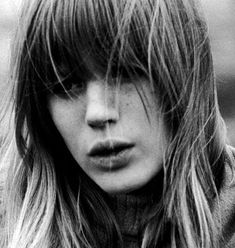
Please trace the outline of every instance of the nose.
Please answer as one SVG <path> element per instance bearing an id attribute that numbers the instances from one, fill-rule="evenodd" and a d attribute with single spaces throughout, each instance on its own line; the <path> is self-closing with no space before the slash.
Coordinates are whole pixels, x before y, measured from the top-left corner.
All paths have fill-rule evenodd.
<path id="1" fill-rule="evenodd" d="M 101 129 L 107 126 L 107 124 L 114 124 L 118 121 L 119 117 L 119 109 L 117 101 L 117 93 L 115 88 L 116 87 L 105 84 L 103 81 L 99 80 L 96 80 L 88 82 L 87 87 L 87 95 L 86 93 L 87 99 L 85 119 L 87 124 L 88 125 L 94 129 L 96 128 Z"/>

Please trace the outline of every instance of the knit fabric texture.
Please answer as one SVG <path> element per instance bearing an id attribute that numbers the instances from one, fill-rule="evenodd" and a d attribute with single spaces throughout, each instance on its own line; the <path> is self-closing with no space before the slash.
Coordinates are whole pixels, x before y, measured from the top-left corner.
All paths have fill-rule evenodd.
<path id="1" fill-rule="evenodd" d="M 141 247 L 141 228 L 145 221 L 144 217 L 146 209 L 148 208 L 152 201 L 152 196 L 148 194 L 146 195 L 138 195 L 125 194 L 121 195 L 112 196 L 112 209 L 115 216 L 118 224 L 120 228 L 123 241 L 123 248 L 136 248 Z"/>

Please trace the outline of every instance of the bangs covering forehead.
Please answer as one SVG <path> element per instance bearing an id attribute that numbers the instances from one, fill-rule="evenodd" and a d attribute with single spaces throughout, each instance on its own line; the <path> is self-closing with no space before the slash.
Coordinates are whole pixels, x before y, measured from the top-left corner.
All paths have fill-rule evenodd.
<path id="1" fill-rule="evenodd" d="M 40 61 L 40 68 L 43 69 L 43 73 L 39 73 L 42 78 L 44 82 L 51 83 L 65 77 L 71 73 L 75 73 L 78 81 L 86 81 L 93 77 L 96 73 L 104 77 L 122 77 L 138 75 L 147 75 L 147 55 L 148 33 L 147 35 L 148 24 L 147 19 L 139 11 L 144 8 L 137 7 L 138 4 L 143 4 L 142 1 L 120 1 L 112 0 L 108 1 L 104 0 L 72 0 L 68 1 L 64 0 L 58 1 L 42 1 L 41 6 L 39 8 L 35 23 L 39 42 L 35 41 L 36 53 L 35 58 L 37 58 L 36 63 Z"/>
<path id="2" fill-rule="evenodd" d="M 29 1 L 35 11 L 29 10 L 32 14 L 28 21 L 30 25 L 27 29 L 27 42 L 29 46 L 30 65 L 28 69 L 32 71 L 28 81 L 42 82 L 47 89 L 66 82 L 75 81 L 79 83 L 83 83 L 97 75 L 105 78 L 107 83 L 109 78 L 127 78 L 144 77 L 149 81 L 152 88 L 156 89 L 161 102 L 166 106 L 167 112 L 181 104 L 186 105 L 193 86 L 199 87 L 207 80 L 211 58 L 205 23 L 200 18 L 193 1 L 183 0 L 108 0 L 54 0 L 50 1 L 44 0 Z M 38 87 L 37 91 L 41 91 L 40 85 L 34 87 Z"/>

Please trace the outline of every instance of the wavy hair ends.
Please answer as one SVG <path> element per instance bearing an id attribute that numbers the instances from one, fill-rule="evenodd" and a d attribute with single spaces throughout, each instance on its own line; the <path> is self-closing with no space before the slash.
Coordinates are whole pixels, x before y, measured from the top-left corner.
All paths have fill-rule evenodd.
<path id="1" fill-rule="evenodd" d="M 86 248 L 103 247 L 93 230 L 89 218 L 93 214 L 96 221 L 102 220 L 106 227 L 108 247 L 115 247 L 115 237 L 121 239 L 120 231 L 103 195 L 91 181 L 87 183 L 82 172 L 78 168 L 75 172 L 69 166 L 65 169 L 60 164 L 69 164 L 73 165 L 74 161 L 70 158 L 65 146 L 54 127 L 47 109 L 48 96 L 62 90 L 66 91 L 66 78 L 74 74 L 78 82 L 88 81 L 96 72 L 107 78 L 127 78 L 145 77 L 155 91 L 169 134 L 168 140 L 169 144 L 164 161 L 164 183 L 162 199 L 159 203 L 152 207 L 143 237 L 142 248 L 155 247 L 168 241 L 171 248 L 181 247 L 212 248 L 216 247 L 215 229 L 212 216 L 211 205 L 216 196 L 220 185 L 226 154 L 223 123 L 218 110 L 212 60 L 206 24 L 203 19 L 199 4 L 196 0 L 95 0 L 26 0 L 22 13 L 13 51 L 12 62 L 12 81 L 14 94 L 15 132 L 15 142 L 6 155 L 18 154 L 10 164 L 6 188 L 6 221 L 7 231 L 4 247 L 13 248 L 34 248 L 43 247 L 48 248 L 56 244 L 65 248 L 79 247 Z M 72 177 L 75 173 L 79 176 L 75 183 Z M 99 207 L 100 212 L 95 211 Z"/>

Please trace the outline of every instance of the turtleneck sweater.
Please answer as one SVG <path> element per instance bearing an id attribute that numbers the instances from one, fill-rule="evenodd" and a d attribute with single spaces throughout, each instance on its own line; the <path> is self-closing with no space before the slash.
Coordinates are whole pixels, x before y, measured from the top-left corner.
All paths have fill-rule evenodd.
<path id="1" fill-rule="evenodd" d="M 123 242 L 123 248 L 136 248 L 141 247 L 141 228 L 144 223 L 145 219 L 144 218 L 146 209 L 151 205 L 152 200 L 152 196 L 148 194 L 144 195 L 126 194 L 119 195 L 111 196 L 112 200 L 112 209 L 117 222 L 121 231 Z"/>
<path id="2" fill-rule="evenodd" d="M 110 207 L 116 219 L 118 225 L 120 229 L 123 242 L 123 248 L 137 248 L 141 247 L 143 231 L 143 227 L 146 223 L 147 216 L 149 208 L 161 198 L 162 187 L 162 183 L 163 175 L 162 177 L 163 170 L 153 179 L 146 185 L 138 190 L 133 191 L 129 193 L 118 194 L 109 196 Z"/>

